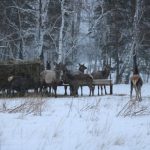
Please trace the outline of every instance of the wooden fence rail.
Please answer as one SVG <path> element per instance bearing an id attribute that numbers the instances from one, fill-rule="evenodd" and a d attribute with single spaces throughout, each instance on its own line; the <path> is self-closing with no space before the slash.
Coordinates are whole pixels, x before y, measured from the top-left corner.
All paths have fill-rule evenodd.
<path id="1" fill-rule="evenodd" d="M 109 86 L 109 94 L 112 95 L 113 93 L 113 85 L 112 80 L 108 79 L 94 79 L 93 81 L 93 85 L 96 89 L 97 86 L 98 90 L 98 94 L 96 95 L 100 95 L 100 91 L 99 93 L 100 87 L 104 88 L 104 86 L 107 87 L 105 86 Z M 85 83 L 83 83 L 80 85 L 81 89 L 81 95 L 83 95 L 83 87 L 85 86 L 89 86 Z M 64 86 L 65 90 L 65 95 L 67 95 L 67 87 L 70 85 L 68 84 L 64 84 L 60 86 Z"/>
<path id="2" fill-rule="evenodd" d="M 110 88 L 110 95 L 114 94 L 113 93 L 113 85 L 112 80 L 108 79 L 94 79 L 93 81 L 93 85 L 98 87 L 98 96 L 99 94 L 99 88 L 102 86 L 109 86 Z"/>

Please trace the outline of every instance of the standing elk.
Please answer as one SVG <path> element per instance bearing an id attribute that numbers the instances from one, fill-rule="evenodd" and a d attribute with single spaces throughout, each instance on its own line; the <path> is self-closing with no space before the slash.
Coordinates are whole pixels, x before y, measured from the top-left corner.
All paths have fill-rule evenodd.
<path id="1" fill-rule="evenodd" d="M 64 64 L 63 73 L 63 79 L 64 83 L 68 83 L 70 86 L 70 91 L 71 95 L 76 96 L 78 96 L 78 92 L 79 86 L 86 85 L 88 86 L 90 91 L 89 96 L 94 95 L 93 82 L 93 77 L 91 75 L 82 73 L 78 74 L 73 74 L 67 69 L 65 65 Z"/>
<path id="2" fill-rule="evenodd" d="M 136 95 L 136 100 L 141 101 L 142 101 L 141 90 L 142 84 L 143 86 L 143 81 L 140 75 L 139 76 L 139 71 L 137 66 L 135 66 L 135 68 L 133 70 L 133 74 L 130 79 L 131 80 L 131 84 L 130 97 L 132 100 L 132 94 L 133 88 L 134 88 Z"/>
<path id="3" fill-rule="evenodd" d="M 68 73 L 73 76 L 77 75 L 81 74 L 80 75 L 84 74 L 84 72 L 87 68 L 84 64 L 80 64 L 79 62 L 79 69 L 75 71 L 70 71 L 70 70 L 66 72 L 70 72 Z M 67 95 L 67 85 L 64 86 L 65 90 L 65 94 L 63 95 Z M 66 84 L 68 84 L 68 80 L 65 79 L 64 82 Z M 82 87 L 80 84 L 81 88 L 81 96 L 82 94 L 83 96 Z M 72 88 L 70 85 L 70 94 L 72 89 Z M 64 65 L 65 70 L 66 69 L 66 65 Z M 77 93 L 77 95 L 78 95 L 78 94 Z"/>
<path id="4" fill-rule="evenodd" d="M 110 73 L 110 66 L 109 65 L 105 65 L 101 71 L 95 71 L 90 74 L 93 76 L 93 79 L 108 79 L 108 77 Z M 107 94 L 106 88 L 105 84 L 104 86 L 105 94 Z M 103 94 L 103 86 L 101 86 L 101 94 Z M 98 87 L 98 96 L 99 94 L 99 85 Z"/>
<path id="5" fill-rule="evenodd" d="M 61 80 L 62 75 L 63 71 L 62 73 L 61 66 L 62 66 L 60 62 L 59 64 L 56 64 L 56 66 L 54 70 L 45 70 L 40 73 L 40 81 L 41 85 L 40 90 L 41 92 L 43 88 L 45 88 L 49 87 L 50 89 L 50 95 L 51 93 L 51 87 L 53 88 L 54 92 L 54 96 L 57 97 L 57 86 L 62 84 L 62 78 Z"/>
<path id="6" fill-rule="evenodd" d="M 80 64 L 79 62 L 79 70 L 81 74 L 84 74 L 84 72 L 87 68 L 84 64 Z M 81 86 L 81 95 L 83 95 L 83 86 L 81 84 L 80 88 Z M 95 89 L 91 89 L 93 90 Z M 93 92 L 94 92 L 95 91 L 93 91 Z"/>
<path id="7" fill-rule="evenodd" d="M 22 95 L 26 95 L 24 94 L 27 93 L 29 89 L 33 89 L 37 92 L 38 90 L 39 82 L 35 82 L 31 77 L 19 76 L 15 76 L 13 75 L 8 77 L 9 87 L 9 92 L 10 96 L 14 96 L 14 92 L 15 90 L 18 94 L 24 96 Z"/>

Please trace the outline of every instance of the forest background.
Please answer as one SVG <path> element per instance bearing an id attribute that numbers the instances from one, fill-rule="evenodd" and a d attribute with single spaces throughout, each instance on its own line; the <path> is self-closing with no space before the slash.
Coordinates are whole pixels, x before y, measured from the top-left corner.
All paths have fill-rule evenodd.
<path id="1" fill-rule="evenodd" d="M 116 83 L 128 83 L 133 66 L 133 56 L 136 55 L 139 68 L 145 82 L 149 82 L 150 72 L 150 0 L 1 0 L 0 7 L 0 59 L 2 62 L 12 60 L 32 60 L 41 59 L 46 66 L 46 61 L 50 61 L 52 68 L 53 66 L 53 62 L 62 62 L 68 64 L 73 70 L 80 63 L 86 64 L 89 73 L 95 70 L 100 70 L 106 64 L 110 64 L 113 72 L 115 74 L 114 81 Z"/>

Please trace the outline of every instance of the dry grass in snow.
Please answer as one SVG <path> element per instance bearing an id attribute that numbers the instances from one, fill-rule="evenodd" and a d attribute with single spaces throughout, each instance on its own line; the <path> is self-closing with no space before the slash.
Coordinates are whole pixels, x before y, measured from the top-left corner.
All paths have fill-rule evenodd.
<path id="1" fill-rule="evenodd" d="M 36 150 L 143 150 L 149 150 L 150 148 L 149 142 L 150 138 L 150 116 L 148 112 L 150 111 L 150 95 L 148 89 L 150 85 L 144 85 L 142 90 L 143 96 L 143 101 L 135 105 L 137 110 L 145 107 L 147 114 L 142 111 L 135 115 L 134 112 L 136 110 L 130 108 L 128 103 L 130 99 L 129 96 L 129 85 L 114 85 L 114 95 L 96 96 L 88 97 L 86 93 L 88 93 L 88 89 L 84 89 L 84 90 L 86 96 L 74 98 L 73 97 L 53 98 L 44 98 L 38 97 L 26 98 L 4 99 L 0 99 L 0 138 L 0 150 L 25 150 L 29 149 Z M 132 112 L 125 116 L 125 110 Z M 63 88 L 58 91 L 63 93 Z"/>

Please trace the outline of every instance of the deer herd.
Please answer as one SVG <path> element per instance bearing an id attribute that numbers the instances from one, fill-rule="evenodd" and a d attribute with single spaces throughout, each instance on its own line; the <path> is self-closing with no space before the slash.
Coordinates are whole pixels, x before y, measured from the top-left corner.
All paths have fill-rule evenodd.
<path id="1" fill-rule="evenodd" d="M 94 95 L 94 90 L 95 88 L 93 84 L 93 80 L 98 79 L 108 79 L 108 78 L 110 74 L 110 66 L 105 64 L 101 71 L 94 71 L 90 74 L 84 73 L 87 68 L 84 64 L 79 64 L 79 68 L 78 71 L 72 71 L 67 68 L 67 65 L 61 63 L 55 64 L 55 69 L 50 69 L 50 67 L 47 69 L 43 70 L 40 74 L 40 78 L 38 83 L 34 83 L 34 82 L 31 77 L 28 78 L 24 77 L 12 76 L 8 77 L 9 89 L 9 93 L 13 94 L 15 90 L 19 93 L 24 93 L 29 90 L 27 89 L 33 88 L 37 92 L 44 93 L 48 92 L 51 96 L 52 92 L 51 91 L 53 88 L 54 92 L 54 96 L 57 97 L 57 87 L 63 85 L 69 85 L 70 89 L 70 95 L 74 96 L 78 96 L 78 90 L 80 86 L 82 89 L 82 85 L 85 85 L 89 87 L 89 96 Z M 135 66 L 133 70 L 133 74 L 130 79 L 131 83 L 130 97 L 132 100 L 132 95 L 133 89 L 135 90 L 136 98 L 136 100 L 140 101 L 142 100 L 141 93 L 141 88 L 143 84 L 143 82 L 141 76 L 139 75 L 139 71 L 137 66 Z M 107 94 L 106 87 L 105 85 L 101 85 L 101 94 L 103 94 L 103 87 L 105 91 L 105 94 Z M 67 86 L 63 86 L 65 87 L 65 95 L 67 95 Z M 83 93 L 81 89 L 81 95 L 83 95 Z M 49 91 L 46 90 L 48 89 Z"/>

